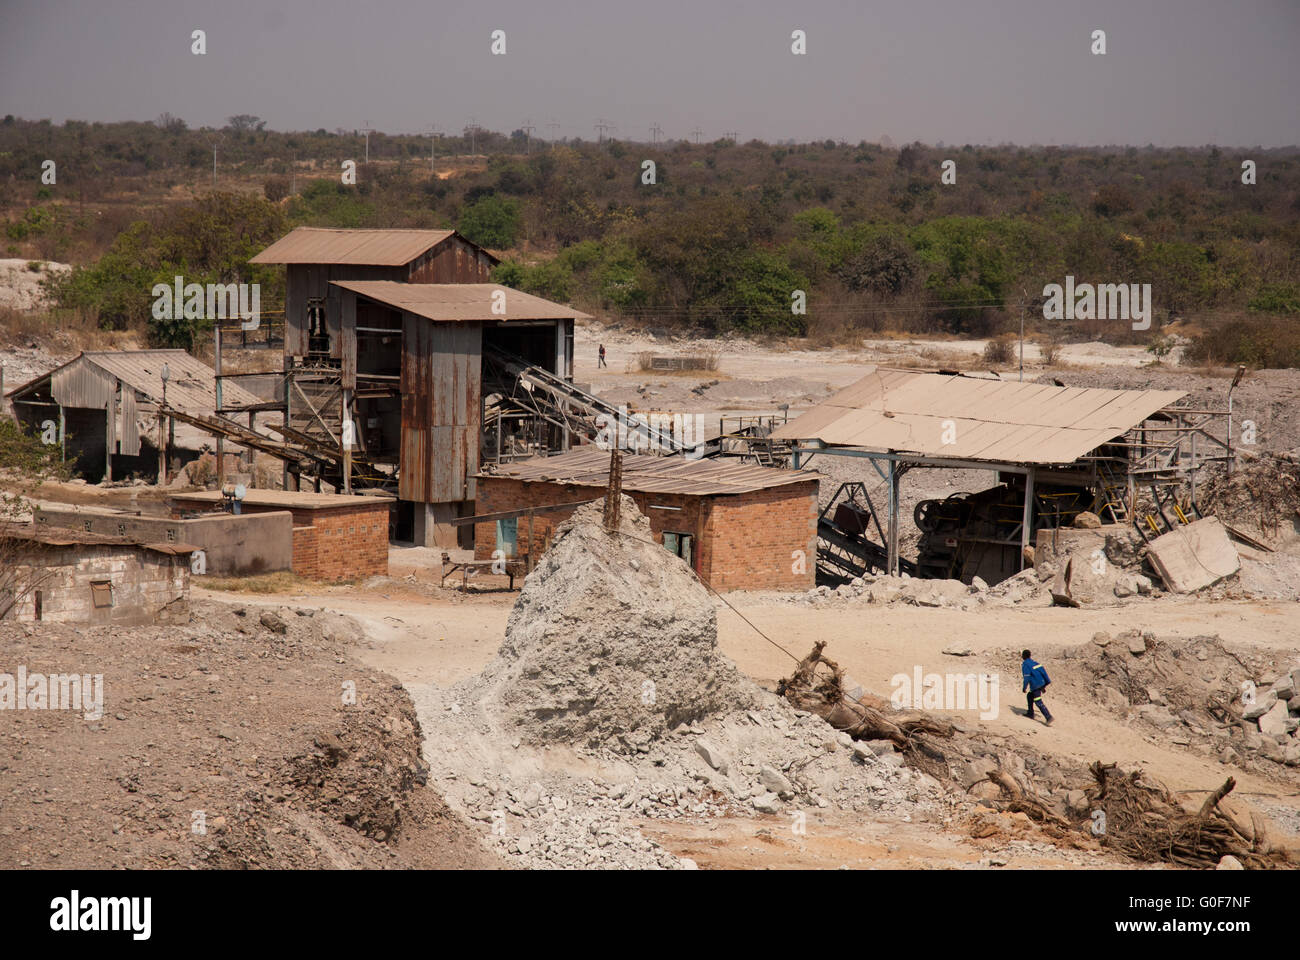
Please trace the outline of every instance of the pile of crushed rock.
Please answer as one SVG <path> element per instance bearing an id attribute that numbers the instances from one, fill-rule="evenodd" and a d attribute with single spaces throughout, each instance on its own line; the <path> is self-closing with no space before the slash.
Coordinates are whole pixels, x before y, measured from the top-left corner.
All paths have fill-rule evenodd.
<path id="1" fill-rule="evenodd" d="M 706 819 L 724 816 L 782 815 L 819 808 L 865 811 L 884 817 L 941 816 L 949 805 L 938 782 L 905 766 L 890 745 L 858 743 L 751 682 L 717 649 L 716 608 L 686 564 L 653 542 L 648 521 L 625 496 L 617 534 L 605 532 L 600 502 L 583 506 L 557 530 L 557 541 L 525 583 L 497 658 L 480 674 L 448 688 L 430 686 L 411 690 L 424 731 L 430 779 L 452 807 L 484 825 L 487 844 L 531 867 L 677 868 L 690 866 L 639 833 L 641 818 Z"/>
<path id="2" fill-rule="evenodd" d="M 1044 582 L 1051 574 L 1027 569 L 991 587 L 977 576 L 969 585 L 960 580 L 915 578 L 905 574 L 898 576 L 863 575 L 835 588 L 821 585 L 801 594 L 785 595 L 787 602 L 816 606 L 867 603 L 893 604 L 898 603 L 926 607 L 971 610 L 986 606 L 1052 606 L 1050 584 Z"/>
<path id="3" fill-rule="evenodd" d="M 1090 691 L 1092 700 L 1131 723 L 1150 730 L 1152 738 L 1186 747 L 1193 752 L 1262 774 L 1278 776 L 1280 765 L 1300 767 L 1300 664 L 1270 660 L 1259 654 L 1239 654 L 1226 648 L 1218 636 L 1158 638 L 1154 633 L 1131 630 L 1117 634 L 1097 633 L 1091 642 L 1062 650 L 1059 677 Z"/>

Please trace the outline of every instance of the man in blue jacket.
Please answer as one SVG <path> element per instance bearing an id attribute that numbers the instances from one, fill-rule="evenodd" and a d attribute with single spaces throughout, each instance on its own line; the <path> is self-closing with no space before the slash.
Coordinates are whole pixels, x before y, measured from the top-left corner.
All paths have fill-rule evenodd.
<path id="1" fill-rule="evenodd" d="M 1034 719 L 1034 708 L 1036 702 L 1040 709 L 1048 726 L 1052 724 L 1053 718 L 1042 700 L 1042 691 L 1052 682 L 1044 667 L 1033 660 L 1029 650 L 1023 650 L 1022 655 L 1022 667 L 1023 689 L 1027 694 L 1027 715 L 1030 720 Z"/>

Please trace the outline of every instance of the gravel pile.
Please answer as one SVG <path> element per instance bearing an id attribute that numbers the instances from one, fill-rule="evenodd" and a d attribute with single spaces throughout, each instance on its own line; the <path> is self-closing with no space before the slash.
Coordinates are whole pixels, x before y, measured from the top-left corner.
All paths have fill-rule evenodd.
<path id="1" fill-rule="evenodd" d="M 618 536 L 603 531 L 600 503 L 581 508 L 558 532 L 557 542 L 523 588 L 499 655 L 482 673 L 447 689 L 434 686 L 411 689 L 425 737 L 430 779 L 453 807 L 484 826 L 486 843 L 525 865 L 537 867 L 675 868 L 689 866 L 639 833 L 638 820 L 794 814 L 800 810 L 832 807 L 908 818 L 943 808 L 939 783 L 904 767 L 892 748 L 857 743 L 749 681 L 716 647 L 715 606 L 684 563 L 651 541 L 648 522 L 625 497 Z"/>

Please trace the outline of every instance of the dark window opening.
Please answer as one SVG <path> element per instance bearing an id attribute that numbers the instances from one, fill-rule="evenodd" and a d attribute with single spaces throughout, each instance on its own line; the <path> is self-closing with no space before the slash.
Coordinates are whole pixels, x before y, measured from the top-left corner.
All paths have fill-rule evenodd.
<path id="1" fill-rule="evenodd" d="M 683 559 L 688 565 L 692 565 L 692 558 L 693 536 L 687 533 L 665 532 L 663 534 L 663 541 L 665 548 L 675 555 Z"/>

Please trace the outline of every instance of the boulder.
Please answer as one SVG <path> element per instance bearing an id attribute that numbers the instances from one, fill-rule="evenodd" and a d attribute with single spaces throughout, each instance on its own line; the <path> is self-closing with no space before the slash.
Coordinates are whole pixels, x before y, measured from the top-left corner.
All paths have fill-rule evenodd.
<path id="1" fill-rule="evenodd" d="M 1171 592 L 1190 593 L 1211 585 L 1237 572 L 1240 568 L 1239 554 L 1218 517 L 1210 516 L 1179 527 L 1149 542 L 1147 550 L 1151 564 Z"/>
<path id="2" fill-rule="evenodd" d="M 1271 689 L 1261 693 L 1257 693 L 1253 704 L 1243 704 L 1242 717 L 1247 720 L 1259 719 L 1273 709 L 1278 699 L 1276 693 Z"/>
<path id="3" fill-rule="evenodd" d="M 793 793 L 793 784 L 779 771 L 770 765 L 764 765 L 761 769 L 759 775 L 759 781 L 768 791 L 781 795 L 789 795 Z"/>
<path id="4" fill-rule="evenodd" d="M 1100 517 L 1096 514 L 1089 511 L 1083 511 L 1076 516 L 1073 522 L 1074 527 L 1084 529 L 1096 529 L 1101 527 L 1102 523 Z"/>
<path id="5" fill-rule="evenodd" d="M 695 745 L 696 751 L 710 767 L 725 776 L 729 769 L 729 762 L 717 746 L 706 740 L 700 738 Z"/>

